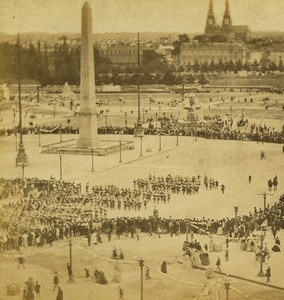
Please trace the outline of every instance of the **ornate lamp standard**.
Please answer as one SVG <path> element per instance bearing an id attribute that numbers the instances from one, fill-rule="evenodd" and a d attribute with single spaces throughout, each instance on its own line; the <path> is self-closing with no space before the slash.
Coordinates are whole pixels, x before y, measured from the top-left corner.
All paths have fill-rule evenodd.
<path id="1" fill-rule="evenodd" d="M 60 180 L 62 180 L 62 155 L 59 155 L 60 165 Z"/>
<path id="2" fill-rule="evenodd" d="M 227 280 L 226 280 L 224 284 L 226 293 L 226 300 L 229 300 L 229 291 L 231 287 L 231 282 Z"/>
<path id="3" fill-rule="evenodd" d="M 138 41 L 137 43 L 138 63 L 138 76 L 137 81 L 138 99 L 138 116 L 137 121 L 134 132 L 135 137 L 141 137 L 141 144 L 142 142 L 142 138 L 144 135 L 144 131 L 142 125 L 141 119 L 140 96 L 140 39 L 139 32 L 137 37 Z"/>
<path id="4" fill-rule="evenodd" d="M 235 226 L 238 226 L 238 206 L 236 206 L 235 208 L 234 206 L 235 216 Z"/>
<path id="5" fill-rule="evenodd" d="M 261 250 L 260 261 L 260 270 L 257 276 L 262 277 L 266 276 L 265 275 L 263 271 L 263 242 L 265 238 L 265 231 L 262 230 L 260 234 L 261 249 L 259 250 Z"/>
<path id="6" fill-rule="evenodd" d="M 18 33 L 17 40 L 17 48 L 18 68 L 18 84 L 19 104 L 19 128 L 20 138 L 18 151 L 16 159 L 16 166 L 24 166 L 28 165 L 28 158 L 26 152 L 25 154 L 24 142 L 23 144 L 22 124 L 22 112 L 21 93 L 21 70 L 20 63 L 21 65 L 20 54 L 20 44 L 19 35 Z"/>
<path id="7" fill-rule="evenodd" d="M 176 132 L 176 146 L 179 146 L 179 131 L 177 127 Z"/>
<path id="8" fill-rule="evenodd" d="M 140 299 L 143 300 L 143 273 L 144 261 L 142 258 L 139 260 L 139 264 L 141 273 L 141 295 Z"/>
<path id="9" fill-rule="evenodd" d="M 73 274 L 72 259 L 72 241 L 70 238 L 69 243 L 69 257 L 70 271 L 70 275 L 68 280 L 69 282 L 73 282 L 73 278 L 74 278 Z"/>

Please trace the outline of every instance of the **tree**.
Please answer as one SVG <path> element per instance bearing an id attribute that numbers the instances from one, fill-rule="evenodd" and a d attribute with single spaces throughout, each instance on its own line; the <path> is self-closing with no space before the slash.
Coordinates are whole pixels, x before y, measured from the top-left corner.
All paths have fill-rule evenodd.
<path id="1" fill-rule="evenodd" d="M 193 65 L 193 70 L 195 73 L 199 71 L 200 67 L 200 65 L 197 59 L 195 59 L 195 61 Z"/>
<path id="2" fill-rule="evenodd" d="M 147 73 L 155 72 L 157 71 L 166 72 L 168 68 L 168 64 L 165 59 L 163 55 L 157 53 L 153 50 L 144 50 L 143 53 L 142 59 L 141 70 Z"/>
<path id="3" fill-rule="evenodd" d="M 173 44 L 174 48 L 173 53 L 173 55 L 179 55 L 180 53 L 180 48 L 183 42 L 184 43 L 188 43 L 190 40 L 188 35 L 186 34 L 182 34 L 178 36 L 178 40 L 174 41 Z"/>
<path id="4" fill-rule="evenodd" d="M 175 83 L 175 79 L 176 79 L 174 74 L 171 72 L 169 71 L 165 73 L 163 79 L 162 83 L 166 85 L 174 85 Z"/>

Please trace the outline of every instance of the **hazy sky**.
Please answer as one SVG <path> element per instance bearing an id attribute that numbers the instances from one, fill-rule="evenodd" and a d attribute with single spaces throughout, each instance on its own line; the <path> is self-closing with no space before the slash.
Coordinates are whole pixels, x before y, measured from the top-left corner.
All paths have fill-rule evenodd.
<path id="1" fill-rule="evenodd" d="M 192 33 L 204 31 L 206 17 L 208 9 L 208 4 L 209 0 L 88 0 L 91 4 L 93 12 L 93 26 L 94 32 L 120 32 L 171 31 Z M 23 32 L 80 32 L 80 19 L 81 7 L 85 0 L 0 0 L 0 32 L 12 33 Z M 238 25 L 249 25 L 252 31 L 284 31 L 284 0 L 230 0 L 230 5 L 233 24 Z M 224 12 L 225 0 L 214 0 L 215 15 L 220 23 Z"/>

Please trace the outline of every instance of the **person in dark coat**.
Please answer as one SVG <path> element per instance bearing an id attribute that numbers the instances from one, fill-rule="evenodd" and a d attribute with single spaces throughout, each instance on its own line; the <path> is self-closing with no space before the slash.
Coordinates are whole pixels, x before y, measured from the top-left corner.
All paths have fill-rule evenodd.
<path id="1" fill-rule="evenodd" d="M 271 250 L 274 252 L 280 252 L 281 251 L 280 248 L 280 241 L 278 237 L 276 237 L 275 241 L 275 245 L 273 246 Z"/>
<path id="2" fill-rule="evenodd" d="M 53 280 L 54 287 L 53 289 L 55 292 L 56 287 L 57 288 L 59 281 L 59 279 L 57 273 L 55 273 Z"/>
<path id="3" fill-rule="evenodd" d="M 216 264 L 217 271 L 220 272 L 221 272 L 221 267 L 220 269 L 221 261 L 219 257 L 218 258 Z"/>
<path id="4" fill-rule="evenodd" d="M 71 267 L 69 263 L 66 264 L 68 275 L 68 277 L 72 276 L 72 272 Z"/>
<path id="5" fill-rule="evenodd" d="M 56 300 L 63 300 L 63 292 L 61 288 L 59 287 L 58 286 L 58 291 L 57 295 Z"/>
<path id="6" fill-rule="evenodd" d="M 266 270 L 266 274 L 265 274 L 267 279 L 267 283 L 271 282 L 270 281 L 271 273 L 271 269 L 268 265 L 268 268 Z"/>
<path id="7" fill-rule="evenodd" d="M 85 274 L 87 279 L 89 279 L 90 275 L 89 271 L 86 267 L 84 270 L 85 270 Z"/>
<path id="8" fill-rule="evenodd" d="M 161 266 L 161 272 L 166 273 L 167 273 L 167 265 L 166 261 L 163 261 L 162 265 Z"/>

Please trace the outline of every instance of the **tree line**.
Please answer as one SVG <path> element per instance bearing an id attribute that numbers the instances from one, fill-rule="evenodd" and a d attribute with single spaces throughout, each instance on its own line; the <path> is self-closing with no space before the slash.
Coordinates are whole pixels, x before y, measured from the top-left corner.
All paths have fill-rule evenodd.
<path id="1" fill-rule="evenodd" d="M 210 72 L 219 72 L 230 71 L 237 72 L 242 70 L 262 72 L 281 70 L 279 71 L 284 71 L 283 63 L 281 60 L 277 66 L 274 62 L 264 59 L 259 62 L 255 61 L 253 63 L 237 61 L 238 62 L 220 60 L 217 62 L 201 62 L 195 61 L 194 63 L 179 67 L 173 64 L 169 64 L 163 55 L 157 53 L 153 50 L 143 50 L 140 69 L 140 80 L 141 84 L 164 84 L 169 85 L 185 83 L 192 83 L 201 78 L 204 81 L 202 74 Z M 38 42 L 36 46 L 31 43 L 28 46 L 20 47 L 21 67 L 21 78 L 34 80 L 43 85 L 54 84 L 63 84 L 66 82 L 73 85 L 80 85 L 80 46 L 74 47 L 67 44 L 65 38 L 62 44 L 55 44 L 53 49 L 49 49 L 43 44 Z M 94 52 L 96 79 L 96 84 L 135 85 L 138 80 L 138 70 L 136 65 L 122 66 L 114 65 L 110 58 L 102 56 L 95 47 Z M 9 83 L 17 81 L 17 69 L 18 65 L 17 56 L 17 45 L 8 43 L 0 43 L 0 81 Z M 178 56 L 181 43 L 190 41 L 188 36 L 184 34 L 179 36 L 179 39 L 173 43 L 174 46 L 173 55 Z M 184 76 L 184 71 L 194 74 Z"/>

